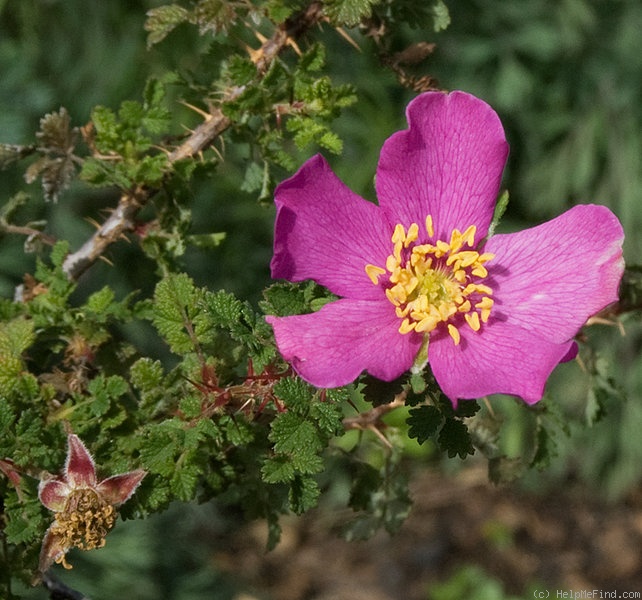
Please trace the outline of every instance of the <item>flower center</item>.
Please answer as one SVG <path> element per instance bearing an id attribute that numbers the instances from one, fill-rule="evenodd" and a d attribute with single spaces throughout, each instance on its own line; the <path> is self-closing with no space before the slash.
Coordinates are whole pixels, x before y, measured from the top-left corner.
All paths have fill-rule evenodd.
<path id="1" fill-rule="evenodd" d="M 68 497 L 63 511 L 56 513 L 54 523 L 51 529 L 52 534 L 59 537 L 61 546 L 66 548 L 77 547 L 84 550 L 90 550 L 104 546 L 106 534 L 113 528 L 116 520 L 116 513 L 114 507 L 101 498 L 95 491 L 89 488 L 81 488 L 73 491 Z M 57 561 L 62 563 L 65 568 L 71 568 L 64 560 L 64 555 Z"/>
<path id="2" fill-rule="evenodd" d="M 463 233 L 454 228 L 449 242 L 439 240 L 434 244 L 416 244 L 420 230 L 416 223 L 412 223 L 407 231 L 402 224 L 397 224 L 391 239 L 394 245 L 392 254 L 387 257 L 385 268 L 369 264 L 364 269 L 374 285 L 378 285 L 380 276 L 388 273 L 388 280 L 384 285 L 387 298 L 395 306 L 396 314 L 402 320 L 398 331 L 403 334 L 413 331 L 427 333 L 432 331 L 441 323 L 447 323 L 448 332 L 457 346 L 460 341 L 459 325 L 465 321 L 474 331 L 479 331 L 482 323 L 487 323 L 494 302 L 491 297 L 492 289 L 480 282 L 489 275 L 485 264 L 495 256 L 490 253 L 480 253 L 474 250 L 476 227 L 471 225 Z M 434 238 L 434 230 L 431 216 L 426 217 L 426 228 L 429 238 Z"/>

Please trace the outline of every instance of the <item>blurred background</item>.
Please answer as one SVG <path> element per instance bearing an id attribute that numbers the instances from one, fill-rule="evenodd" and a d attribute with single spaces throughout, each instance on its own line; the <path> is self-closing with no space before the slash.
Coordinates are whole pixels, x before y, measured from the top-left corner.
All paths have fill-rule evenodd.
<path id="1" fill-rule="evenodd" d="M 594 590 L 642 593 L 642 404 L 641 331 L 638 315 L 623 317 L 624 336 L 616 326 L 592 326 L 585 332 L 600 355 L 594 357 L 609 386 L 602 419 L 592 427 L 590 381 L 577 362 L 559 366 L 550 382 L 547 401 L 558 405 L 560 435 L 556 437 L 555 459 L 545 472 L 530 472 L 513 485 L 496 487 L 488 483 L 484 458 L 445 462 L 428 449 L 409 444 L 403 467 L 409 473 L 414 506 L 408 521 L 394 539 L 382 532 L 368 542 L 346 543 L 335 534 L 345 516 L 346 485 L 338 473 L 321 507 L 299 520 L 285 520 L 282 545 L 266 555 L 264 526 L 242 523 L 234 510 L 216 505 L 176 506 L 163 515 L 117 527 L 99 552 L 71 554 L 75 568 L 64 580 L 94 599 L 249 600 L 255 599 L 476 599 L 531 598 L 535 590 Z M 500 230 L 522 229 L 553 217 L 576 203 L 607 204 L 621 219 L 626 233 L 625 258 L 629 265 L 642 264 L 642 4 L 637 0 L 502 0 L 460 0 L 447 3 L 453 22 L 441 33 L 411 29 L 399 33 L 391 51 L 400 51 L 417 42 L 436 43 L 435 51 L 414 69 L 435 78 L 441 88 L 466 90 L 486 100 L 497 110 L 505 126 L 511 150 L 505 184 L 512 197 Z M 145 12 L 162 3 L 145 0 L 0 0 L 0 143 L 31 144 L 41 116 L 64 106 L 77 127 L 86 123 L 95 104 L 116 109 L 125 99 L 139 99 L 147 77 L 173 69 L 188 74 L 199 68 L 204 49 L 216 56 L 216 42 L 198 35 L 195 28 L 181 27 L 153 49 L 146 49 Z M 231 151 L 215 178 L 194 179 L 193 233 L 228 232 L 224 243 L 212 250 L 190 249 L 183 258 L 184 268 L 199 285 L 230 290 L 255 304 L 269 280 L 273 210 L 238 188 L 244 167 Z M 392 132 L 405 127 L 404 106 L 415 95 L 379 62 L 373 42 L 356 30 L 348 32 L 362 51 L 358 52 L 329 26 L 318 34 L 328 46 L 328 65 L 334 81 L 354 84 L 360 100 L 334 124 L 346 144 L 342 155 L 328 157 L 338 175 L 365 198 L 374 199 L 373 179 L 380 146 Z M 85 217 L 99 220 L 118 198 L 117 192 L 74 184 L 56 206 L 32 201 L 28 218 L 48 220 L 48 229 L 77 248 L 94 229 Z M 146 295 L 155 283 L 154 265 L 130 244 L 120 244 L 109 256 L 115 267 L 99 263 L 83 278 L 78 294 L 86 294 L 108 283 L 120 296 L 138 288 Z M 34 272 L 35 255 L 25 253 L 21 237 L 0 236 L 0 296 L 10 297 L 25 273 Z M 532 424 L 509 398 L 495 398 L 491 404 L 504 421 L 503 447 L 508 456 L 524 453 L 525 432 Z M 20 169 L 12 167 L 0 173 L 0 205 L 25 186 Z M 198 122 L 189 109 L 176 107 L 176 129 Z M 144 331 L 127 331 L 143 351 L 154 354 Z M 24 590 L 27 598 L 47 598 L 44 589 Z M 27 192 L 39 199 L 38 183 L 27 187 Z M 558 260 L 542 247 L 542 261 Z"/>

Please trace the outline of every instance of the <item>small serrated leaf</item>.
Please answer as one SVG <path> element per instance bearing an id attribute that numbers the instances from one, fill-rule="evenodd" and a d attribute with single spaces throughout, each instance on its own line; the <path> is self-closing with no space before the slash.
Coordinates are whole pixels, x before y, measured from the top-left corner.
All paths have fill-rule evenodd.
<path id="1" fill-rule="evenodd" d="M 283 455 L 279 455 L 274 457 L 269 458 L 264 464 L 261 471 L 263 480 L 267 483 L 273 484 L 276 483 L 284 483 L 293 480 L 295 473 L 295 469 L 288 456 Z"/>
<path id="2" fill-rule="evenodd" d="M 324 11 L 334 26 L 342 26 L 353 27 L 359 24 L 361 20 L 371 15 L 373 6 L 379 4 L 380 0 L 327 0 L 324 4 Z"/>
<path id="3" fill-rule="evenodd" d="M 470 435 L 466 426 L 461 420 L 453 418 L 447 418 L 442 427 L 438 437 L 438 443 L 442 450 L 445 450 L 450 458 L 458 456 L 463 460 L 468 455 L 474 454 L 475 450 Z"/>
<path id="4" fill-rule="evenodd" d="M 290 508 L 295 514 L 299 515 L 316 506 L 320 494 L 320 490 L 316 481 L 311 477 L 296 476 L 292 482 L 289 493 L 289 502 Z"/>
<path id="5" fill-rule="evenodd" d="M 157 284 L 154 296 L 153 319 L 154 325 L 167 342 L 174 353 L 179 354 L 194 351 L 195 345 L 206 341 L 210 338 L 211 326 L 201 305 L 203 295 L 201 291 L 196 289 L 190 277 L 185 274 L 171 274 Z"/>
<path id="6" fill-rule="evenodd" d="M 148 32 L 147 43 L 148 48 L 160 42 L 172 31 L 180 24 L 189 19 L 189 12 L 184 8 L 176 4 L 171 4 L 150 9 L 147 13 L 147 18 L 144 25 L 144 29 Z"/>
<path id="7" fill-rule="evenodd" d="M 444 422 L 444 418 L 440 411 L 434 406 L 428 406 L 424 405 L 410 409 L 407 423 L 409 427 L 408 434 L 409 438 L 416 438 L 418 443 L 421 444 L 434 436 L 440 429 Z"/>

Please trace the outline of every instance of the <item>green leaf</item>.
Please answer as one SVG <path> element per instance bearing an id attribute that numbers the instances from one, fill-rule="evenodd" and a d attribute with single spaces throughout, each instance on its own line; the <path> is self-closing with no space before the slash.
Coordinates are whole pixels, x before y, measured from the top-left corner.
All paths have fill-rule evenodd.
<path id="1" fill-rule="evenodd" d="M 343 26 L 352 27 L 357 25 L 365 18 L 371 15 L 373 6 L 379 4 L 380 0 L 327 0 L 324 3 L 324 11 L 334 26 Z"/>
<path id="2" fill-rule="evenodd" d="M 438 438 L 438 442 L 441 449 L 445 450 L 450 458 L 458 456 L 463 460 L 468 455 L 474 454 L 474 447 L 466 426 L 461 420 L 450 418 L 445 421 Z"/>
<path id="3" fill-rule="evenodd" d="M 88 299 L 85 305 L 86 309 L 97 315 L 100 315 L 109 309 L 115 297 L 113 290 L 110 287 L 106 286 L 100 290 L 92 294 Z"/>
<path id="4" fill-rule="evenodd" d="M 281 414 L 273 421 L 270 434 L 269 439 L 274 442 L 274 449 L 276 452 L 293 455 L 308 453 L 314 453 L 320 449 L 320 445 L 313 424 L 291 412 Z"/>
<path id="5" fill-rule="evenodd" d="M 160 361 L 145 357 L 138 360 L 130 367 L 130 380 L 133 386 L 138 389 L 144 391 L 152 391 L 161 386 L 163 375 L 163 368 Z"/>
<path id="6" fill-rule="evenodd" d="M 307 281 L 302 283 L 295 283 L 279 282 L 269 287 L 263 292 L 264 300 L 261 304 L 262 310 L 267 314 L 279 316 L 288 316 L 296 314 L 303 314 L 313 312 L 313 303 L 318 300 L 322 300 L 323 304 L 337 298 L 324 288 L 312 281 Z M 314 308 L 321 308 L 317 304 Z"/>
<path id="7" fill-rule="evenodd" d="M 0 322 L 0 358 L 4 358 L 13 357 L 17 358 L 21 357 L 22 353 L 30 347 L 35 338 L 33 321 L 23 317 L 19 317 L 6 322 Z"/>
<path id="8" fill-rule="evenodd" d="M 319 472 L 323 467 L 323 462 L 317 454 L 321 449 L 321 444 L 314 425 L 310 422 L 292 413 L 281 413 L 272 423 L 269 439 L 274 442 L 274 451 L 278 454 L 288 455 L 295 470 L 303 474 L 310 474 Z"/>
<path id="9" fill-rule="evenodd" d="M 203 293 L 196 289 L 190 277 L 185 274 L 171 274 L 157 284 L 154 296 L 153 317 L 153 323 L 175 354 L 182 354 L 195 351 L 199 344 L 208 341 L 211 336 L 211 324 L 202 305 Z"/>
<path id="10" fill-rule="evenodd" d="M 539 421 L 536 434 L 536 451 L 531 462 L 531 466 L 539 470 L 543 470 L 549 466 L 551 461 L 557 454 L 557 445 L 554 437 L 546 427 Z"/>
<path id="11" fill-rule="evenodd" d="M 434 406 L 430 406 L 422 405 L 409 410 L 409 415 L 407 422 L 409 427 L 408 436 L 411 438 L 416 438 L 418 443 L 421 444 L 436 435 L 444 423 L 444 418 L 440 410 Z"/>
<path id="12" fill-rule="evenodd" d="M 293 480 L 295 475 L 295 468 L 288 456 L 282 455 L 277 455 L 266 460 L 261 470 L 263 480 L 267 483 L 273 484 L 276 483 L 285 483 Z"/>
<path id="13" fill-rule="evenodd" d="M 215 34 L 221 31 L 226 31 L 236 20 L 237 16 L 235 3 L 229 2 L 229 0 L 199 0 L 195 10 L 195 16 L 201 35 L 210 32 Z"/>
<path id="14" fill-rule="evenodd" d="M 286 377 L 281 379 L 275 384 L 273 389 L 275 396 L 285 403 L 288 408 L 296 413 L 305 415 L 309 412 L 312 393 L 310 386 L 304 381 L 297 377 Z"/>
<path id="15" fill-rule="evenodd" d="M 155 473 L 165 477 L 172 477 L 176 468 L 176 457 L 179 453 L 181 449 L 184 436 L 182 430 L 178 428 L 181 422 L 167 421 L 161 425 L 150 428 L 148 434 L 140 448 L 140 455 L 142 463 L 151 473 Z"/>
<path id="16" fill-rule="evenodd" d="M 6 398 L 0 397 L 0 444 L 2 444 L 10 434 L 13 425 L 16 419 L 16 416 L 11 406 Z"/>
<path id="17" fill-rule="evenodd" d="M 196 465 L 188 465 L 175 470 L 171 480 L 170 488 L 172 492 L 178 500 L 186 502 L 194 499 L 197 484 L 199 480 L 200 470 Z"/>
<path id="18" fill-rule="evenodd" d="M 171 4 L 150 9 L 147 13 L 147 19 L 144 25 L 144 29 L 148 32 L 147 43 L 148 48 L 162 41 L 175 27 L 189 19 L 189 12 L 184 8 L 176 4 Z"/>
<path id="19" fill-rule="evenodd" d="M 201 234 L 193 234 L 186 237 L 188 243 L 196 247 L 204 249 L 210 249 L 218 247 L 225 239 L 227 234 L 224 232 L 217 232 L 219 233 Z"/>
<path id="20" fill-rule="evenodd" d="M 87 387 L 89 392 L 93 396 L 90 408 L 93 415 L 99 417 L 104 415 L 109 411 L 112 401 L 116 401 L 126 393 L 129 389 L 127 382 L 121 377 L 117 375 L 106 377 L 102 373 L 90 381 Z"/>
<path id="21" fill-rule="evenodd" d="M 289 504 L 291 509 L 294 513 L 299 515 L 316 506 L 320 495 L 320 490 L 316 481 L 311 477 L 296 476 L 292 482 L 289 493 Z"/>
<path id="22" fill-rule="evenodd" d="M 340 405 L 331 401 L 326 401 L 314 400 L 311 405 L 310 415 L 316 420 L 319 430 L 329 438 L 342 435 L 344 432 L 343 421 L 343 414 Z"/>
<path id="23" fill-rule="evenodd" d="M 494 234 L 495 230 L 504 214 L 507 208 L 509 201 L 509 193 L 506 189 L 499 197 L 496 204 L 494 211 L 493 217 L 488 231 L 487 237 L 490 237 Z"/>
<path id="24" fill-rule="evenodd" d="M 447 7 L 443 0 L 433 0 L 431 9 L 433 20 L 433 27 L 434 31 L 438 32 L 445 29 L 450 25 L 451 21 L 450 15 Z"/>

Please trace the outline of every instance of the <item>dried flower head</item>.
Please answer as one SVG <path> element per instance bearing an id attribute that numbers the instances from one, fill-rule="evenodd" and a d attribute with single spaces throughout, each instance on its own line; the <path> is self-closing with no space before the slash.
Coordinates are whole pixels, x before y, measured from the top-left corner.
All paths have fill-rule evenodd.
<path id="1" fill-rule="evenodd" d="M 71 433 L 68 437 L 68 451 L 63 475 L 42 479 L 39 488 L 39 498 L 44 506 L 55 513 L 55 518 L 45 535 L 40 555 L 39 570 L 43 574 L 54 563 L 62 564 L 67 569 L 72 567 L 65 560 L 66 553 L 75 546 L 86 551 L 104 546 L 107 533 L 114 527 L 117 514 L 115 509 L 130 498 L 146 474 L 145 470 L 138 470 L 110 477 L 99 482 L 96 476 L 95 464 L 87 449 L 78 436 Z"/>

